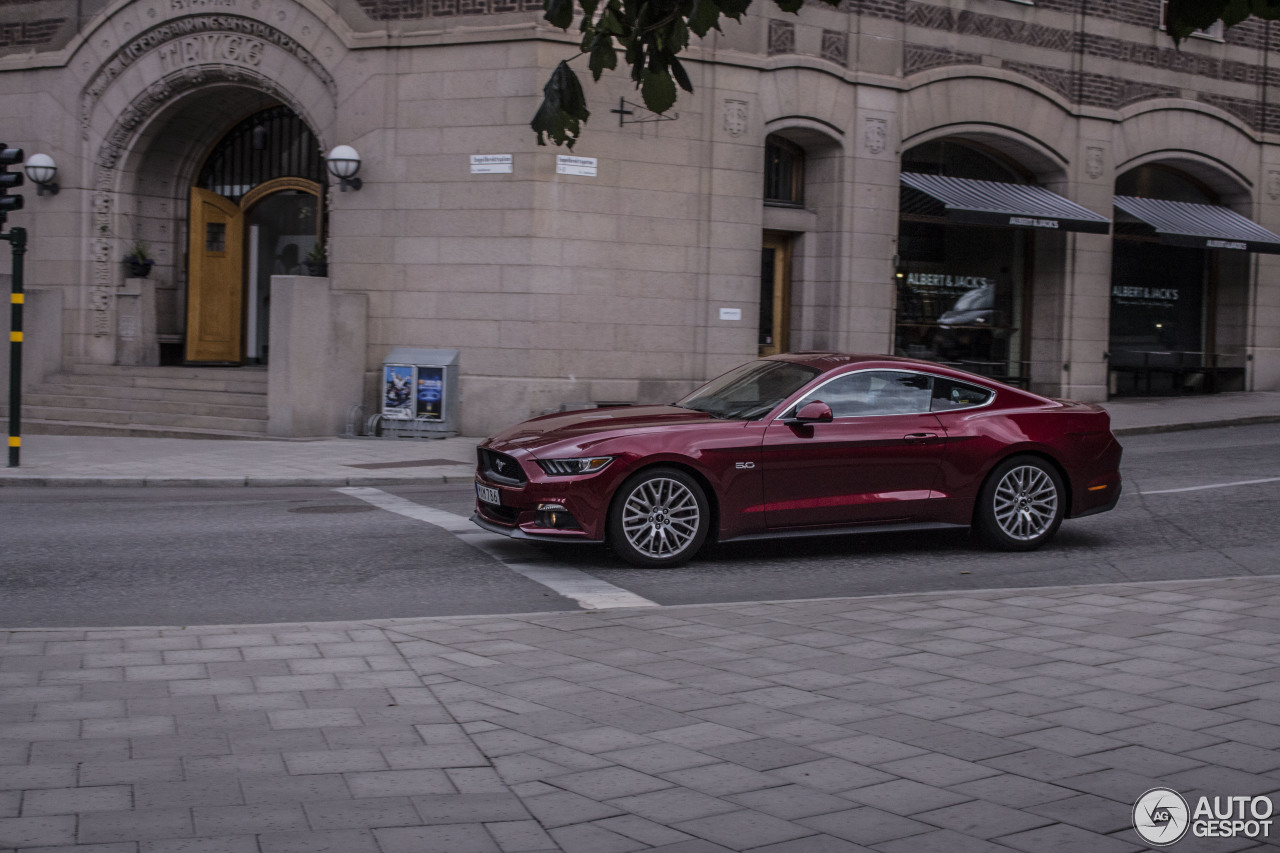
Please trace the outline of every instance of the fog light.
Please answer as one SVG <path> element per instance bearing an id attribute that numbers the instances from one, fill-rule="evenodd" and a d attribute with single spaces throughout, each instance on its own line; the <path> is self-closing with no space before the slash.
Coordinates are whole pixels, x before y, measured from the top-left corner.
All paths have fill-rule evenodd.
<path id="1" fill-rule="evenodd" d="M 557 529 L 580 529 L 580 525 L 572 515 L 568 513 L 562 505 L 553 503 L 542 503 L 537 506 L 537 525 L 543 527 Z"/>

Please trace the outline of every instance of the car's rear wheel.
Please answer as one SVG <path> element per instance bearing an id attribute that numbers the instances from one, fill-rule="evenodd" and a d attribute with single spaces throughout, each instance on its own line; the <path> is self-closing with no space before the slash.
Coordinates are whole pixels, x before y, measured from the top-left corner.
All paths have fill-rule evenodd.
<path id="1" fill-rule="evenodd" d="M 1008 459 L 994 469 L 984 485 L 980 495 L 975 520 L 980 532 L 989 543 L 1002 550 L 1025 551 L 1040 547 L 1055 534 L 1063 518 L 1065 493 L 1060 475 L 1049 462 L 1031 456 L 1019 456 Z"/>
<path id="2" fill-rule="evenodd" d="M 706 494 L 695 478 L 677 468 L 661 467 L 643 471 L 626 481 L 614 497 L 609 520 L 609 542 L 616 553 L 631 564 L 644 567 L 667 567 L 681 564 L 697 553 L 707 537 L 710 515 Z"/>

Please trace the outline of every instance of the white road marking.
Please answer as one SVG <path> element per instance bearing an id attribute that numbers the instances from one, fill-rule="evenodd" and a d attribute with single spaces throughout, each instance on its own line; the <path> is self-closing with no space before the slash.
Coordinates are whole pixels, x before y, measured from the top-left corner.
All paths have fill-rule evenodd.
<path id="1" fill-rule="evenodd" d="M 1240 481 L 1161 490 L 1141 491 L 1140 495 L 1152 495 L 1176 493 L 1225 488 L 1240 486 L 1280 482 L 1280 477 Z"/>
<path id="2" fill-rule="evenodd" d="M 508 543 L 509 539 L 483 531 L 463 516 L 421 505 L 375 488 L 365 487 L 343 487 L 335 490 L 359 499 L 385 510 L 439 527 L 458 536 L 467 544 L 498 560 L 513 571 L 562 595 L 578 602 L 584 609 L 595 610 L 634 607 L 657 607 L 657 603 L 580 571 L 550 564 L 510 561 L 497 546 Z"/>

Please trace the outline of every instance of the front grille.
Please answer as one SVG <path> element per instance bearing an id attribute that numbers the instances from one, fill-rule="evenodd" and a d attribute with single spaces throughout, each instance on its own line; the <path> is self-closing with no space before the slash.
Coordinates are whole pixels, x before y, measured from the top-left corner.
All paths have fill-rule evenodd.
<path id="1" fill-rule="evenodd" d="M 480 470 L 488 479 L 505 484 L 516 485 L 523 485 L 528 481 L 521 465 L 513 457 L 484 448 L 478 448 L 478 462 Z"/>

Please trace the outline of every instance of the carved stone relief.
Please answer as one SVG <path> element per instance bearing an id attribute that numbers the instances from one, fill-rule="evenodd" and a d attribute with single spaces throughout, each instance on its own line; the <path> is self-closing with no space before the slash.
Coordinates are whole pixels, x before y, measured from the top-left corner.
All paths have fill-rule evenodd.
<path id="1" fill-rule="evenodd" d="M 836 31 L 823 29 L 821 53 L 822 58 L 843 66 L 847 66 L 848 56 L 848 33 L 844 31 Z"/>
<path id="2" fill-rule="evenodd" d="M 871 154 L 876 155 L 884 151 L 888 144 L 888 119 L 879 117 L 869 117 L 864 120 L 864 146 L 866 151 Z"/>
<path id="3" fill-rule="evenodd" d="M 795 26 L 792 22 L 775 19 L 769 19 L 767 52 L 770 56 L 782 54 L 795 54 Z"/>
<path id="4" fill-rule="evenodd" d="M 747 128 L 748 114 L 748 105 L 746 101 L 726 99 L 724 103 L 724 129 L 731 136 L 736 138 L 742 135 Z"/>
<path id="5" fill-rule="evenodd" d="M 1105 161 L 1104 150 L 1100 147 L 1088 147 L 1086 153 L 1086 173 L 1092 179 L 1097 180 L 1102 176 L 1105 169 Z"/>
<path id="6" fill-rule="evenodd" d="M 242 68 L 251 73 L 260 66 L 267 47 L 271 46 L 284 51 L 299 61 L 321 80 L 332 96 L 337 94 L 337 83 L 318 59 L 294 39 L 264 22 L 235 15 L 196 15 L 166 22 L 151 28 L 126 43 L 104 63 L 84 90 L 81 105 L 81 123 L 86 139 L 93 108 L 109 84 L 142 58 L 156 52 L 167 79 L 170 73 L 182 69 L 198 69 L 211 65 L 226 68 Z"/>

